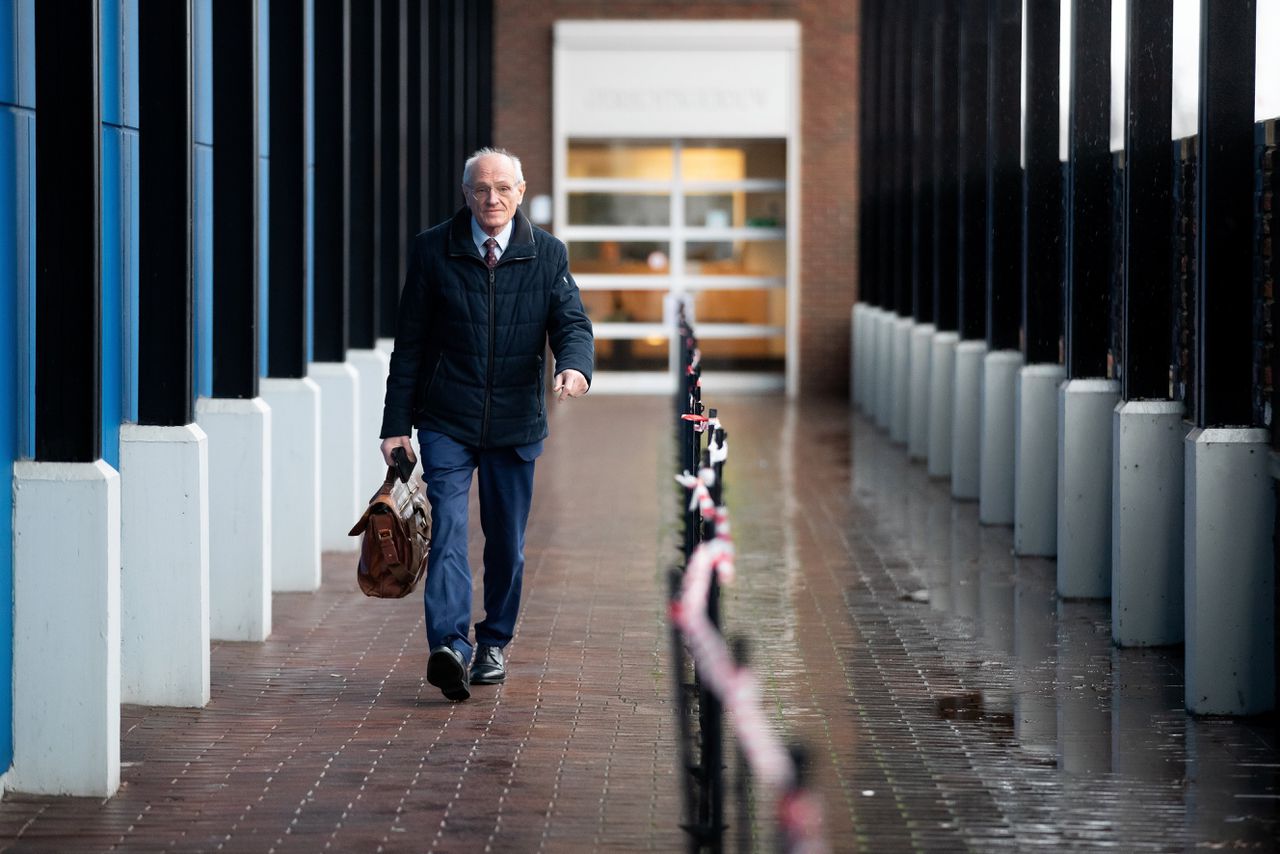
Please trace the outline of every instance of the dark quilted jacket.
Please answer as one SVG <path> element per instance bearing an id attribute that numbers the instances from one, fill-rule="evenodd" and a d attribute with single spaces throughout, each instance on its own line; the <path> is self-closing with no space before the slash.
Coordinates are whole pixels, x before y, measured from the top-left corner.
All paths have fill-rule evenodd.
<path id="1" fill-rule="evenodd" d="M 463 208 L 450 220 L 420 234 L 412 242 L 405 285 L 401 295 L 395 344 L 386 391 L 381 437 L 410 435 L 411 425 L 443 433 L 464 444 L 479 448 L 524 445 L 547 436 L 543 357 L 548 340 L 555 359 L 555 370 L 575 369 L 591 380 L 594 350 L 592 328 L 569 270 L 565 245 L 517 211 L 510 240 L 494 271 L 489 271 L 472 238 L 470 210 Z"/>

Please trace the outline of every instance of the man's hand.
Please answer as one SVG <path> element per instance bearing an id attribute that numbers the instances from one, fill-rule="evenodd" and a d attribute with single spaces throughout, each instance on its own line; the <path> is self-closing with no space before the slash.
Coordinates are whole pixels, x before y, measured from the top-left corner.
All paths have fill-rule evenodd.
<path id="1" fill-rule="evenodd" d="M 556 375 L 552 391 L 557 395 L 557 401 L 563 401 L 568 397 L 580 397 L 588 391 L 588 384 L 584 375 L 579 371 L 572 369 L 567 369 Z"/>
<path id="2" fill-rule="evenodd" d="M 409 436 L 398 436 L 385 438 L 381 444 L 381 452 L 385 462 L 389 467 L 394 465 L 391 455 L 394 448 L 402 446 L 405 450 L 408 458 L 411 463 L 416 463 L 416 456 L 413 450 L 411 440 Z"/>

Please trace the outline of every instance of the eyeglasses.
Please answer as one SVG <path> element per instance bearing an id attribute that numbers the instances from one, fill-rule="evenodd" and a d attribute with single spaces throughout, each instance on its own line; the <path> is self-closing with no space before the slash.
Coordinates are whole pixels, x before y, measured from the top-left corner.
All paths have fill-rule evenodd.
<path id="1" fill-rule="evenodd" d="M 485 186 L 474 187 L 466 186 L 465 191 L 468 196 L 476 201 L 480 201 L 488 197 L 491 193 L 495 193 L 500 196 L 506 198 L 510 198 L 516 194 L 518 188 L 507 185 L 501 185 L 493 187 Z"/>

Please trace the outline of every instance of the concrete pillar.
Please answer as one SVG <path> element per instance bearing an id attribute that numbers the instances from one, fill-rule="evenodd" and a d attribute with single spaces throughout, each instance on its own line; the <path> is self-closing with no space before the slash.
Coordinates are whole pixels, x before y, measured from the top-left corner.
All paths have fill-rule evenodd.
<path id="1" fill-rule="evenodd" d="M 877 342 L 876 413 L 876 423 L 881 429 L 888 430 L 892 421 L 893 393 L 894 333 L 897 316 L 891 312 L 884 310 L 879 320 L 876 338 Z"/>
<path id="2" fill-rule="evenodd" d="M 1275 708 L 1275 577 L 1273 543 L 1275 520 L 1275 492 L 1268 470 L 1267 432 L 1263 429 L 1225 428 L 1197 428 L 1185 437 L 1185 567 L 1186 579 L 1185 696 L 1187 709 L 1196 714 L 1254 715 Z"/>
<path id="3" fill-rule="evenodd" d="M 121 701 L 146 705 L 203 707 L 210 699 L 209 532 L 209 469 L 207 436 L 198 425 L 168 426 L 128 424 L 122 426 L 120 446 L 122 518 L 121 607 Z"/>
<path id="4" fill-rule="evenodd" d="M 359 444 L 357 451 L 357 470 L 356 493 L 364 498 L 364 503 L 373 494 L 385 478 L 386 466 L 381 454 L 379 436 L 390 360 L 388 355 L 377 349 L 367 350 L 348 350 L 347 360 L 359 376 L 359 399 L 354 414 L 360 423 Z"/>
<path id="5" fill-rule="evenodd" d="M 911 331 L 914 323 L 910 317 L 896 318 L 893 324 L 893 367 L 891 403 L 890 437 L 893 442 L 903 444 L 907 442 L 910 408 L 910 385 Z"/>
<path id="6" fill-rule="evenodd" d="M 270 635 L 272 623 L 272 411 L 263 399 L 201 398 L 196 403 L 197 421 L 208 436 L 210 541 L 209 558 L 209 593 L 210 637 L 215 640 L 261 641 Z"/>
<path id="7" fill-rule="evenodd" d="M 1184 636 L 1184 437 L 1184 404 L 1174 401 L 1132 401 L 1119 404 L 1113 412 L 1112 539 L 1112 638 L 1118 647 L 1180 644 Z"/>
<path id="8" fill-rule="evenodd" d="M 910 336 L 909 392 L 907 438 L 909 460 L 924 460 L 927 456 L 929 443 L 930 403 L 930 377 L 932 340 L 937 328 L 932 323 L 912 325 Z"/>
<path id="9" fill-rule="evenodd" d="M 1062 383 L 1059 392 L 1058 439 L 1057 562 L 1059 595 L 1068 598 L 1108 598 L 1111 594 L 1112 416 L 1120 396 L 1119 382 L 1102 379 L 1075 379 Z"/>
<path id="10" fill-rule="evenodd" d="M 860 302 L 855 302 L 851 311 L 850 336 L 851 340 L 849 374 L 850 380 L 850 402 L 855 409 L 860 408 L 862 395 L 861 371 L 865 363 L 864 353 L 865 347 L 864 329 L 866 317 L 866 306 Z"/>
<path id="11" fill-rule="evenodd" d="M 320 441 L 321 435 L 320 415 L 321 393 L 318 385 L 309 378 L 268 378 L 261 379 L 260 394 L 271 410 L 271 574 L 273 591 L 308 591 L 318 589 L 321 580 L 320 503 L 322 477 Z"/>
<path id="12" fill-rule="evenodd" d="M 309 367 L 309 377 L 320 387 L 320 457 L 323 468 L 323 478 L 321 482 L 320 533 L 321 548 L 325 551 L 351 551 L 357 547 L 357 540 L 348 536 L 348 532 L 364 508 L 360 497 L 365 489 L 358 484 L 359 470 L 357 463 L 361 447 L 361 421 L 357 413 L 362 400 L 358 372 L 349 362 L 314 362 Z"/>
<path id="13" fill-rule="evenodd" d="M 955 355 L 959 339 L 958 332 L 937 332 L 932 339 L 930 352 L 929 389 L 929 417 L 927 455 L 929 476 L 937 478 L 950 477 L 952 469 L 952 427 L 954 416 Z"/>
<path id="14" fill-rule="evenodd" d="M 1057 427 L 1058 387 L 1066 378 L 1065 367 L 1055 364 L 1040 364 L 1023 367 L 1018 373 L 1015 400 L 1014 519 L 1014 552 L 1019 555 L 1053 557 L 1056 553 L 1057 519 L 1057 460 L 1058 450 Z"/>
<path id="15" fill-rule="evenodd" d="M 979 463 L 981 428 L 983 365 L 987 351 L 984 340 L 962 340 L 957 345 L 955 358 L 954 413 L 952 428 L 952 497 L 959 499 L 978 499 L 980 490 L 980 470 Z"/>
<path id="16" fill-rule="evenodd" d="M 982 524 L 1012 525 L 1014 519 L 1014 402 L 1017 373 L 1023 363 L 1020 351 L 1002 350 L 986 354 L 983 365 L 982 405 L 979 462 L 979 519 Z"/>
<path id="17" fill-rule="evenodd" d="M 14 763 L 6 782 L 6 789 L 33 793 L 109 797 L 118 790 L 120 774 L 120 615 L 121 499 L 119 474 L 101 459 L 93 463 L 19 462 L 14 463 L 14 631 L 13 710 Z"/>

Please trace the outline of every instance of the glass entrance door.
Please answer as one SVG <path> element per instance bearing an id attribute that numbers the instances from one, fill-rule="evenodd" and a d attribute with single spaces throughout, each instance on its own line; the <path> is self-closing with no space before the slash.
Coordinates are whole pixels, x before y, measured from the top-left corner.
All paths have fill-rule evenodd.
<path id="1" fill-rule="evenodd" d="M 706 374 L 716 376 L 718 388 L 766 389 L 783 387 L 786 349 L 787 153 L 784 139 L 693 140 L 569 140 L 558 197 L 558 235 L 568 244 L 570 264 L 596 332 L 597 362 L 593 389 L 604 391 L 664 391 L 672 388 L 668 368 L 671 352 L 669 307 L 673 297 L 684 301 L 696 324 Z"/>

